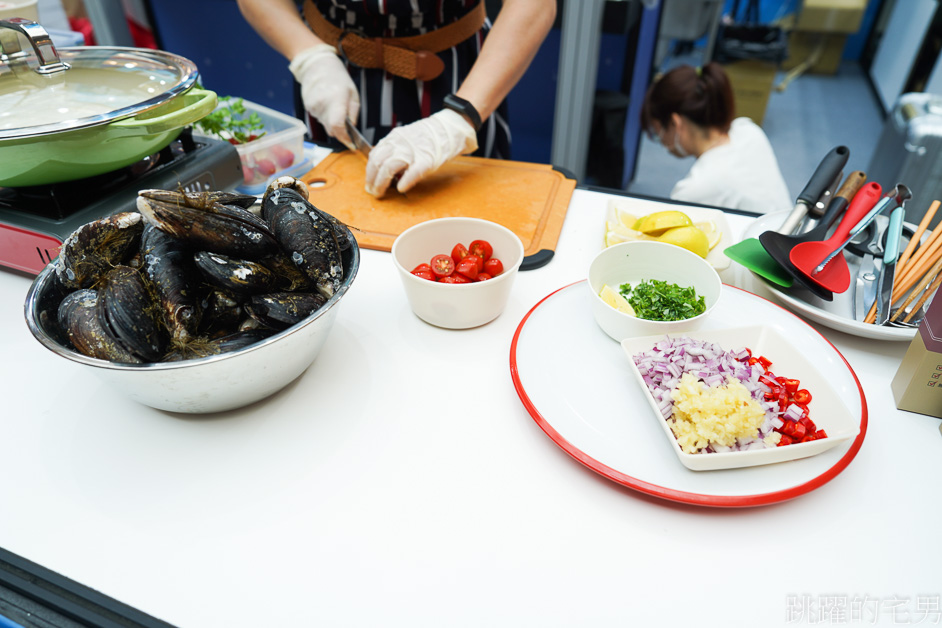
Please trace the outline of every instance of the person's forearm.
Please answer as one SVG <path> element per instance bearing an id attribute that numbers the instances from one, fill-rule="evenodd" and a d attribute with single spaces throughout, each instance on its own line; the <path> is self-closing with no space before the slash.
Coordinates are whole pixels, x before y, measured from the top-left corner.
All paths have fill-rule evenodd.
<path id="1" fill-rule="evenodd" d="M 504 0 L 502 8 L 486 38 L 480 54 L 468 75 L 462 83 L 456 95 L 471 102 L 481 115 L 482 120 L 487 118 L 500 104 L 520 79 L 533 59 L 555 19 L 556 0 Z"/>
<path id="2" fill-rule="evenodd" d="M 293 0 L 238 0 L 238 6 L 244 18 L 263 39 L 275 50 L 290 61 L 298 52 L 324 42 L 314 35 L 301 19 Z"/>

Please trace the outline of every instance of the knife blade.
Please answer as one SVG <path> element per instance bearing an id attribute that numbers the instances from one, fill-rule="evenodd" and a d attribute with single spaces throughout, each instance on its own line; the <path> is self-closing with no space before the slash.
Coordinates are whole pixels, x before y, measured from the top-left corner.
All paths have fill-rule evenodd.
<path id="1" fill-rule="evenodd" d="M 882 325 L 889 319 L 893 286 L 905 211 L 904 206 L 898 206 L 893 211 L 890 217 L 887 240 L 884 251 L 883 264 L 880 272 L 879 291 L 875 324 Z"/>
<path id="2" fill-rule="evenodd" d="M 348 134 L 355 147 L 355 150 L 368 159 L 372 146 L 369 142 L 349 119 L 348 117 L 345 121 L 345 127 Z"/>

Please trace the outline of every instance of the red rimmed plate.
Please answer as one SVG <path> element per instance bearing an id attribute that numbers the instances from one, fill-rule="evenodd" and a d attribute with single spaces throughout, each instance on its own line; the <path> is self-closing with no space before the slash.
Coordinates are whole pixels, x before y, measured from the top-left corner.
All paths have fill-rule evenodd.
<path id="1" fill-rule="evenodd" d="M 855 373 L 840 352 L 817 331 L 794 314 L 758 296 L 725 284 L 718 306 L 703 328 L 721 329 L 759 322 L 780 332 L 806 351 L 824 373 L 831 375 L 831 383 L 860 422 L 858 437 L 813 457 L 751 468 L 707 471 L 690 471 L 677 460 L 639 385 L 631 375 L 629 362 L 619 343 L 610 339 L 596 324 L 589 306 L 589 288 L 584 280 L 556 290 L 536 304 L 521 321 L 515 333 L 510 352 L 511 375 L 518 395 L 533 419 L 556 444 L 582 464 L 614 482 L 652 496 L 683 503 L 720 507 L 748 507 L 787 501 L 820 487 L 842 472 L 856 456 L 866 434 L 867 410 L 865 395 Z"/>

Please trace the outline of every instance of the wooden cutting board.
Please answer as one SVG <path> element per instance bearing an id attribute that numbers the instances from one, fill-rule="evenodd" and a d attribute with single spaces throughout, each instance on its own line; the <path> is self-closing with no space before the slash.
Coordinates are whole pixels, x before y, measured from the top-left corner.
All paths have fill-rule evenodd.
<path id="1" fill-rule="evenodd" d="M 458 216 L 486 219 L 502 224 L 520 237 L 525 251 L 523 269 L 540 267 L 552 259 L 576 181 L 549 165 L 469 157 L 457 157 L 421 181 L 405 195 L 392 191 L 378 199 L 364 192 L 366 159 L 355 151 L 332 153 L 301 179 L 309 185 L 311 203 L 350 226 L 361 248 L 389 251 L 399 233 L 416 224 L 430 219 Z"/>

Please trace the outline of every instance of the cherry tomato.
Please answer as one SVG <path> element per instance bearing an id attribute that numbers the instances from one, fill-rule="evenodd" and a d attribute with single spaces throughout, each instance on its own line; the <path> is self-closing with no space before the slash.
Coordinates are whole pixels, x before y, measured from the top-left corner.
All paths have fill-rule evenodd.
<path id="1" fill-rule="evenodd" d="M 412 271 L 411 275 L 412 274 L 416 276 L 433 282 L 437 280 L 434 274 L 429 270 L 427 271 Z"/>
<path id="2" fill-rule="evenodd" d="M 459 274 L 471 280 L 476 279 L 480 271 L 477 262 L 478 258 L 472 255 L 468 255 L 458 263 L 455 270 Z"/>
<path id="3" fill-rule="evenodd" d="M 430 264 L 432 273 L 439 278 L 449 276 L 455 271 L 455 262 L 449 255 L 439 254 L 431 258 Z"/>
<path id="4" fill-rule="evenodd" d="M 451 254 L 452 259 L 454 260 L 456 264 L 461 261 L 464 257 L 468 255 L 469 251 L 462 243 L 458 243 L 453 247 Z"/>
<path id="5" fill-rule="evenodd" d="M 265 177 L 267 177 L 275 173 L 278 170 L 275 164 L 272 160 L 265 158 L 257 159 L 255 167 L 256 171 Z"/>
<path id="6" fill-rule="evenodd" d="M 810 392 L 806 389 L 801 389 L 796 391 L 793 395 L 793 400 L 797 403 L 807 405 L 811 402 L 812 396 Z"/>
<path id="7" fill-rule="evenodd" d="M 476 255 L 470 252 L 469 255 L 465 257 L 465 261 L 472 261 L 476 265 L 478 273 L 482 272 L 484 269 L 484 261 L 481 257 Z"/>
<path id="8" fill-rule="evenodd" d="M 484 264 L 484 271 L 492 276 L 497 276 L 503 272 L 503 265 L 501 261 L 496 258 L 492 257 L 486 260 Z"/>
<path id="9" fill-rule="evenodd" d="M 471 280 L 460 274 L 456 273 L 454 274 L 442 277 L 438 281 L 439 283 L 458 284 L 471 283 Z"/>
<path id="10" fill-rule="evenodd" d="M 425 271 L 432 273 L 432 269 L 430 265 L 426 263 L 423 263 L 418 265 L 409 272 L 413 273 Z"/>
<path id="11" fill-rule="evenodd" d="M 270 150 L 279 169 L 282 170 L 291 166 L 295 160 L 295 156 L 292 150 L 278 144 L 274 144 Z"/>
<path id="12" fill-rule="evenodd" d="M 483 272 L 479 273 L 476 279 L 478 282 L 487 280 L 492 279 L 492 275 L 486 272 Z"/>
<path id="13" fill-rule="evenodd" d="M 493 249 L 491 244 L 484 240 L 473 240 L 468 248 L 470 253 L 479 257 L 484 261 L 488 260 L 493 255 Z"/>

